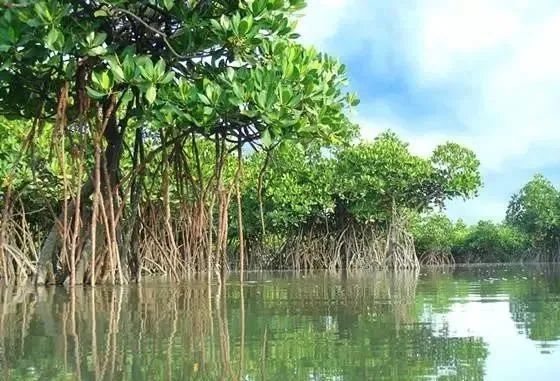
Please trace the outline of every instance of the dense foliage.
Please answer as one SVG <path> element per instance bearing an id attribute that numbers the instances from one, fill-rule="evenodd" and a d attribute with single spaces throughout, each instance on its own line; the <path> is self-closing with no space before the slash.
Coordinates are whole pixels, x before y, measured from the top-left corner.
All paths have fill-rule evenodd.
<path id="1" fill-rule="evenodd" d="M 481 185 L 481 177 L 478 171 L 479 163 L 472 151 L 453 143 L 449 143 L 436 147 L 431 157 L 425 158 L 414 155 L 408 150 L 408 144 L 399 139 L 394 133 L 386 132 L 378 136 L 373 143 L 363 143 L 340 151 L 337 157 L 335 190 L 341 203 L 359 220 L 386 220 L 394 207 L 418 211 L 424 211 L 434 206 L 443 206 L 446 200 L 456 197 L 470 198 L 474 196 Z"/>
<path id="2" fill-rule="evenodd" d="M 411 239 L 407 238 L 409 231 L 409 216 L 443 206 L 446 200 L 456 197 L 468 198 L 474 196 L 481 184 L 478 161 L 472 151 L 452 143 L 438 146 L 430 157 L 421 157 L 411 153 L 407 144 L 392 132 L 386 131 L 370 142 L 360 141 L 342 146 L 304 147 L 289 143 L 264 153 L 254 153 L 248 157 L 244 195 L 244 216 L 250 248 L 258 250 L 266 265 L 274 267 L 293 266 L 292 258 L 306 251 L 311 253 L 300 260 L 310 266 L 337 268 L 359 263 L 362 268 L 365 261 L 375 267 L 391 261 L 390 245 L 410 245 L 404 249 L 414 263 L 416 257 Z M 313 255 L 312 251 L 321 251 L 322 255 Z"/>
<path id="3" fill-rule="evenodd" d="M 13 131 L 4 132 L 18 141 L 21 150 L 2 159 L 2 170 L 7 181 L 2 181 L 2 221 L 0 232 L 1 267 L 4 278 L 13 278 L 28 271 L 9 262 L 24 263 L 30 255 L 37 256 L 36 282 L 67 281 L 75 283 L 102 281 L 123 282 L 136 277 L 147 253 L 156 268 L 179 276 L 196 271 L 225 272 L 229 266 L 226 253 L 229 212 L 232 193 L 239 192 L 243 146 L 264 147 L 292 139 L 306 145 L 314 141 L 329 143 L 347 141 L 356 131 L 346 118 L 346 110 L 357 103 L 356 95 L 344 93 L 345 67 L 330 57 L 296 43 L 295 14 L 306 5 L 303 0 L 177 1 L 81 1 L 51 0 L 33 2 L 17 1 L 4 5 L 0 21 L 0 112 L 16 126 L 25 125 L 24 139 Z M 20 225 L 21 212 L 17 206 L 23 192 L 19 162 L 26 163 L 35 187 L 40 187 L 46 163 L 55 176 L 46 187 L 57 191 L 56 201 L 40 195 L 34 199 L 48 205 L 52 227 L 43 227 L 42 247 L 29 253 L 19 253 L 20 239 L 13 229 Z M 155 242 L 159 245 L 148 249 L 138 243 Z M 241 223 L 239 219 L 241 261 L 243 252 Z"/>
<path id="4" fill-rule="evenodd" d="M 224 274 L 229 269 L 246 267 L 339 268 L 417 267 L 417 253 L 466 261 L 519 258 L 529 251 L 538 251 L 543 259 L 555 259 L 559 251 L 560 219 L 558 190 L 539 176 L 512 199 L 506 225 L 483 223 L 471 228 L 459 227 L 438 216 L 417 222 L 418 217 L 443 208 L 449 199 L 475 197 L 481 185 L 479 162 L 472 151 L 454 143 L 441 144 L 428 158 L 414 155 L 404 141 L 388 130 L 371 142 L 356 140 L 358 127 L 349 121 L 348 111 L 359 102 L 356 95 L 346 92 L 345 67 L 339 61 L 299 43 L 295 25 L 304 0 L 193 0 L 91 1 L 45 0 L 30 2 L 21 0 L 2 4 L 0 29 L 0 278 L 14 280 L 33 275 L 36 283 L 122 283 L 137 279 L 144 273 L 165 273 L 177 279 L 197 273 Z"/>
<path id="5" fill-rule="evenodd" d="M 260 169 L 266 164 L 266 170 L 262 185 L 262 191 L 264 196 L 266 225 L 278 232 L 318 221 L 342 211 L 355 221 L 383 222 L 389 220 L 393 209 L 422 212 L 443 204 L 448 199 L 459 196 L 466 198 L 474 196 L 481 184 L 478 163 L 472 151 L 454 144 L 447 144 L 437 147 L 432 156 L 425 158 L 411 154 L 406 144 L 391 132 L 381 133 L 373 142 L 362 142 L 341 147 L 330 147 L 329 153 L 325 154 L 312 147 L 307 150 L 300 146 L 287 144 L 268 155 L 261 153 L 251 155 L 248 160 L 245 198 L 248 203 L 254 201 L 253 209 L 257 207 L 253 191 L 258 190 Z M 246 218 L 249 222 L 259 215 L 255 212 Z"/>
<path id="6" fill-rule="evenodd" d="M 540 259 L 560 259 L 560 191 L 548 180 L 541 175 L 536 175 L 533 179 L 526 184 L 519 192 L 512 197 L 507 210 L 506 220 L 508 224 L 517 228 L 521 231 L 527 234 L 530 238 L 532 247 Z"/>
<path id="7" fill-rule="evenodd" d="M 449 257 L 451 261 L 464 263 L 481 262 L 512 262 L 530 259 L 529 243 L 527 236 L 514 227 L 506 224 L 494 223 L 490 221 L 480 221 L 472 226 L 466 226 L 461 220 L 454 223 L 446 216 L 441 214 L 436 214 L 422 217 L 415 223 L 413 231 L 416 239 L 418 253 L 427 258 L 432 254 Z"/>

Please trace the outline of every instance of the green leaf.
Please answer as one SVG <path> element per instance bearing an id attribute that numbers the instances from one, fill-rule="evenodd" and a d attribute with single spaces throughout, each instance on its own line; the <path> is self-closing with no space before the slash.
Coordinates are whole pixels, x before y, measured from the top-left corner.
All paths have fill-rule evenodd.
<path id="1" fill-rule="evenodd" d="M 242 103 L 240 99 L 234 95 L 230 95 L 227 99 L 230 104 L 231 105 L 235 107 L 235 106 L 239 106 Z"/>
<path id="2" fill-rule="evenodd" d="M 199 99 L 206 105 L 211 106 L 212 104 L 209 98 L 205 95 L 201 93 L 197 93 Z"/>
<path id="3" fill-rule="evenodd" d="M 99 9 L 94 12 L 94 17 L 104 17 L 108 16 L 108 13 L 106 9 Z"/>
<path id="4" fill-rule="evenodd" d="M 145 96 L 148 102 L 151 104 L 155 101 L 157 95 L 157 91 L 155 86 L 151 85 L 147 90 Z"/>
<path id="5" fill-rule="evenodd" d="M 172 81 L 175 75 L 174 72 L 170 71 L 166 73 L 166 74 L 160 82 L 162 84 L 166 84 Z"/>
<path id="6" fill-rule="evenodd" d="M 229 81 L 233 81 L 235 76 L 235 70 L 233 69 L 234 68 L 228 67 L 226 71 L 226 75 Z"/>
<path id="7" fill-rule="evenodd" d="M 45 38 L 45 42 L 47 46 L 50 50 L 59 50 L 56 48 L 59 48 L 64 42 L 64 37 L 62 33 L 57 29 L 55 28 L 51 28 L 49 32 Z"/>
<path id="8" fill-rule="evenodd" d="M 303 98 L 303 97 L 301 94 L 297 94 L 289 101 L 288 106 L 293 107 L 295 107 L 300 104 Z"/>
<path id="9" fill-rule="evenodd" d="M 133 57 L 130 55 L 126 55 L 123 61 L 122 67 L 123 67 L 124 76 L 128 82 L 135 78 L 134 77 L 136 73 L 136 66 Z"/>
<path id="10" fill-rule="evenodd" d="M 220 24 L 223 30 L 226 31 L 230 29 L 231 24 L 229 19 L 224 13 L 220 18 Z"/>
<path id="11" fill-rule="evenodd" d="M 269 129 L 265 129 L 262 133 L 261 136 L 261 140 L 264 146 L 266 147 L 270 147 L 272 144 L 272 138 Z"/>
<path id="12" fill-rule="evenodd" d="M 111 65 L 110 68 L 112 73 L 114 77 L 117 82 L 121 83 L 125 81 L 125 76 L 122 68 L 118 65 Z"/>
<path id="13" fill-rule="evenodd" d="M 233 91 L 237 98 L 241 99 L 239 100 L 243 100 L 245 99 L 245 95 L 238 83 L 234 82 L 232 88 Z"/>
<path id="14" fill-rule="evenodd" d="M 215 19 L 211 19 L 210 22 L 210 23 L 212 27 L 215 31 L 222 31 L 222 27 L 219 22 Z"/>
<path id="15" fill-rule="evenodd" d="M 232 17 L 232 23 L 233 29 L 236 34 L 241 34 L 239 33 L 240 19 L 241 21 L 240 16 L 238 12 L 236 12 Z"/>
<path id="16" fill-rule="evenodd" d="M 108 50 L 104 47 L 102 46 L 98 46 L 88 50 L 87 53 L 90 56 L 97 56 L 105 54 L 107 51 Z"/>
<path id="17" fill-rule="evenodd" d="M 246 22 L 248 21 L 244 19 L 240 21 L 238 31 L 239 35 L 244 35 L 248 32 L 250 27 L 248 22 Z"/>
<path id="18" fill-rule="evenodd" d="M 264 11 L 266 7 L 266 2 L 269 0 L 254 0 L 250 5 L 251 10 L 254 16 L 259 16 Z"/>
<path id="19" fill-rule="evenodd" d="M 164 60 L 160 58 L 156 64 L 154 66 L 153 70 L 153 74 L 152 81 L 157 82 L 163 78 L 165 73 L 165 62 Z"/>
<path id="20" fill-rule="evenodd" d="M 48 23 L 52 22 L 52 15 L 49 10 L 46 3 L 43 1 L 39 1 L 41 2 L 37 2 L 34 6 L 34 10 L 35 12 L 39 17 L 40 19 L 46 23 Z"/>
<path id="21" fill-rule="evenodd" d="M 174 0 L 163 0 L 164 7 L 168 10 L 171 10 L 173 8 L 174 4 Z"/>
<path id="22" fill-rule="evenodd" d="M 266 91 L 260 91 L 258 95 L 256 100 L 259 107 L 263 109 L 267 108 L 266 107 L 267 101 L 267 95 Z"/>
<path id="23" fill-rule="evenodd" d="M 101 32 L 95 34 L 92 43 L 93 46 L 98 46 L 100 45 L 106 40 L 107 34 L 103 32 Z"/>
<path id="24" fill-rule="evenodd" d="M 100 86 L 102 89 L 107 91 L 111 89 L 112 85 L 112 81 L 107 71 L 103 71 L 100 75 Z"/>
<path id="25" fill-rule="evenodd" d="M 354 107 L 358 105 L 360 102 L 360 101 L 356 93 L 349 93 L 347 97 L 347 100 L 350 105 Z"/>
<path id="26" fill-rule="evenodd" d="M 102 84 L 101 73 L 97 71 L 94 71 L 92 74 L 92 82 L 98 87 L 102 88 Z"/>
<path id="27" fill-rule="evenodd" d="M 138 62 L 140 71 L 143 77 L 147 80 L 151 81 L 154 77 L 154 66 L 151 60 L 147 57 L 143 57 L 136 62 Z"/>
<path id="28" fill-rule="evenodd" d="M 106 96 L 106 94 L 98 91 L 88 86 L 86 86 L 86 90 L 88 95 L 92 98 L 96 99 L 100 99 Z"/>

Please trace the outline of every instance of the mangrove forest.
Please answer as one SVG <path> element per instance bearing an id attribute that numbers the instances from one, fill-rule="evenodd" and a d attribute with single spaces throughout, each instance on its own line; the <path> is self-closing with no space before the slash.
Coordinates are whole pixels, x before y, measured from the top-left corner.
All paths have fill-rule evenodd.
<path id="1" fill-rule="evenodd" d="M 345 66 L 332 57 L 299 43 L 296 29 L 297 14 L 305 5 L 302 0 L 255 1 L 46 1 L 3 2 L 0 23 L 0 210 L 0 276 L 5 283 L 32 278 L 36 284 L 122 284 L 138 280 L 145 274 L 163 274 L 177 280 L 203 274 L 220 278 L 229 271 L 253 269 L 408 269 L 424 264 L 558 259 L 560 192 L 540 175 L 513 196 L 503 225 L 483 221 L 471 227 L 440 214 L 448 200 L 474 198 L 482 185 L 479 160 L 470 148 L 444 141 L 428 157 L 412 154 L 406 142 L 388 130 L 371 141 L 361 139 L 351 115 L 359 101 L 356 94 L 348 92 Z"/>
<path id="2" fill-rule="evenodd" d="M 560 371 L 560 191 L 558 172 L 546 151 L 560 135 L 534 126 L 547 122 L 546 106 L 559 103 L 557 90 L 547 91 L 559 83 L 539 72 L 537 83 L 528 71 L 544 51 L 552 50 L 544 40 L 529 50 L 525 49 L 542 28 L 549 39 L 557 29 L 525 26 L 553 12 L 526 12 L 520 1 L 502 17 L 499 3 L 476 2 L 271 0 L 0 0 L 0 380 L 218 380 L 261 381 L 557 380 Z M 517 108 L 506 93 L 525 96 L 523 115 L 498 115 L 496 104 Z M 519 42 L 502 30 L 502 21 L 523 37 L 523 48 L 513 49 Z M 489 61 L 512 62 L 506 69 L 488 71 Z M 429 56 L 430 63 L 417 72 L 408 67 Z M 357 39 L 349 41 L 337 34 L 350 28 Z M 401 47 L 409 33 L 415 33 L 413 46 Z M 338 54 L 335 45 L 344 44 L 353 54 Z M 558 63 L 556 57 L 538 69 L 545 72 Z M 543 161 L 528 156 L 536 149 L 543 150 Z M 310 39 L 310 29 L 326 40 Z M 313 28 L 301 26 L 311 16 Z M 497 130 L 488 132 L 488 119 Z M 486 68 L 483 78 L 474 73 Z"/>

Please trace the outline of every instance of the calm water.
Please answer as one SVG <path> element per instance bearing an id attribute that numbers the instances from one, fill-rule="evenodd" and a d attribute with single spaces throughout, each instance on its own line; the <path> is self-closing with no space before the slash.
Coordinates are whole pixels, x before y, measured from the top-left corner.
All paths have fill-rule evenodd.
<path id="1" fill-rule="evenodd" d="M 177 285 L 154 283 L 122 288 L 67 289 L 0 288 L 0 378 L 13 380 L 378 380 L 560 380 L 560 272 L 548 266 L 460 268 L 450 272 L 431 271 L 350 275 L 346 278 L 320 273 L 305 276 L 283 273 L 250 275 L 243 289 L 232 276 L 225 288 L 198 283 Z"/>

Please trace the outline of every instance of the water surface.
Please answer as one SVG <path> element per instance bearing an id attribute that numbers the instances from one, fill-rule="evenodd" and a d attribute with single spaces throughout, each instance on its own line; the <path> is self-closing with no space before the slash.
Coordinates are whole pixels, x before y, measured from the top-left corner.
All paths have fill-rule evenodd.
<path id="1" fill-rule="evenodd" d="M 0 377 L 7 380 L 378 380 L 560 380 L 560 272 L 548 264 L 528 267 L 515 266 L 460 268 L 445 271 L 429 270 L 395 273 L 381 272 L 343 276 L 319 272 L 307 275 L 288 273 L 250 274 L 242 288 L 233 275 L 223 287 L 199 282 L 176 284 L 154 281 L 128 287 L 62 288 L 0 287 Z"/>

